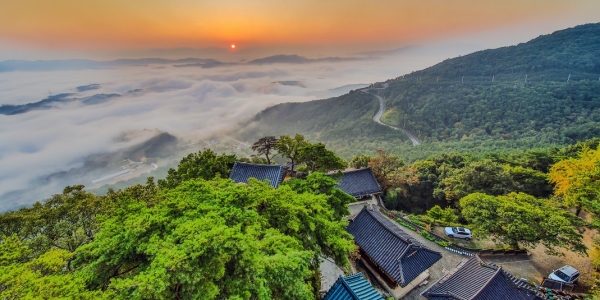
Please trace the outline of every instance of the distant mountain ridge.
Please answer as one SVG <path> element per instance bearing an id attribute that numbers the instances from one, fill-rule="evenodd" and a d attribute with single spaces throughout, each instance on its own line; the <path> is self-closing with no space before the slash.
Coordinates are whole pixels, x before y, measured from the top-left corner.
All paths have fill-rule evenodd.
<path id="1" fill-rule="evenodd" d="M 279 104 L 262 111 L 242 126 L 243 130 L 237 132 L 238 138 L 250 141 L 259 136 L 301 133 L 313 140 L 325 142 L 335 150 L 345 156 L 381 148 L 400 152 L 411 158 L 421 158 L 451 149 L 468 149 L 474 152 L 489 152 L 493 150 L 526 148 L 568 144 L 594 136 L 600 136 L 600 23 L 583 25 L 541 36 L 528 42 L 513 46 L 481 51 L 444 61 L 429 68 L 372 85 L 371 93 L 377 93 L 386 99 L 386 110 L 382 118 L 384 123 L 410 130 L 423 141 L 423 145 L 413 148 L 403 134 L 373 123 L 372 118 L 378 108 L 375 96 L 356 91 L 336 98 L 300 103 Z"/>
<path id="2" fill-rule="evenodd" d="M 124 66 L 141 66 L 151 64 L 180 64 L 203 63 L 214 63 L 218 61 L 211 59 L 206 59 L 190 58 L 173 60 L 158 58 L 145 58 L 141 59 L 120 59 L 109 61 L 99 61 L 84 59 L 54 60 L 38 60 L 34 61 L 22 60 L 9 60 L 0 62 L 0 72 L 21 71 L 46 71 L 69 70 L 97 69 Z"/>
<path id="3" fill-rule="evenodd" d="M 223 66 L 240 65 L 245 63 L 227 62 L 222 62 L 218 60 L 212 59 L 189 58 L 181 59 L 141 58 L 142 59 L 120 59 L 108 61 L 100 61 L 84 59 L 54 60 L 38 60 L 34 61 L 26 60 L 8 60 L 0 62 L 0 72 L 25 71 L 47 71 L 70 70 L 100 69 L 107 68 L 135 66 L 143 66 L 153 64 L 170 64 L 176 67 L 192 67 L 211 68 Z M 329 57 L 312 59 L 296 55 L 275 55 L 250 61 L 244 64 L 254 65 L 275 64 L 299 64 L 321 62 L 338 62 L 362 60 L 366 58 L 350 57 Z"/>
<path id="4" fill-rule="evenodd" d="M 268 64 L 282 63 L 295 64 L 299 64 L 319 62 L 334 62 L 353 61 L 362 60 L 365 58 L 349 57 L 329 57 L 312 59 L 301 56 L 295 55 L 276 55 L 258 59 L 256 59 L 248 62 L 248 64 L 253 64 L 257 65 Z"/>

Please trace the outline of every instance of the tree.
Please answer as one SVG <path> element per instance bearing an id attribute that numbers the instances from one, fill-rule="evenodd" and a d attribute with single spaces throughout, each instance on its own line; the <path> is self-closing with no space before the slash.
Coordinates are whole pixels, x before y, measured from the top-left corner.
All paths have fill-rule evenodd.
<path id="1" fill-rule="evenodd" d="M 107 210 L 111 203 L 103 197 L 98 197 L 84 190 L 84 185 L 66 186 L 61 194 L 57 194 L 43 203 L 37 202 L 33 206 L 0 215 L 0 234 L 7 236 L 15 235 L 26 242 L 28 247 L 36 257 L 53 248 L 61 249 L 72 253 L 80 246 L 91 241 L 98 230 L 96 216 Z"/>
<path id="2" fill-rule="evenodd" d="M 542 172 L 520 166 L 512 167 L 507 165 L 503 167 L 510 175 L 513 183 L 514 191 L 522 192 L 537 197 L 549 197 L 552 193 L 552 186 L 550 185 L 548 176 Z"/>
<path id="3" fill-rule="evenodd" d="M 431 208 L 431 209 L 427 211 L 427 215 L 432 218 L 435 223 L 435 220 L 440 220 L 442 219 L 444 215 L 444 211 L 443 210 L 439 205 L 436 205 Z"/>
<path id="4" fill-rule="evenodd" d="M 376 178 L 384 192 L 392 186 L 392 185 L 389 181 L 388 175 L 397 170 L 405 165 L 403 161 L 396 156 L 391 154 L 387 151 L 380 149 L 376 149 L 377 156 L 373 157 L 368 164 L 371 168 Z"/>
<path id="5" fill-rule="evenodd" d="M 555 185 L 555 194 L 563 198 L 566 205 L 576 208 L 576 215 L 578 215 L 582 209 L 593 212 L 597 217 L 600 213 L 600 150 L 593 150 L 585 148 L 580 152 L 579 157 L 564 159 L 552 166 L 549 176 L 551 180 Z"/>
<path id="6" fill-rule="evenodd" d="M 268 136 L 261 138 L 251 146 L 252 150 L 256 151 L 259 155 L 264 155 L 267 160 L 267 164 L 271 164 L 271 158 L 272 158 L 271 154 L 275 149 L 278 139 L 273 136 Z"/>
<path id="7" fill-rule="evenodd" d="M 455 169 L 452 174 L 444 179 L 445 191 L 446 199 L 450 201 L 459 199 L 471 193 L 477 192 L 481 192 L 492 195 L 501 195 L 515 190 L 511 176 L 502 166 L 487 159 L 473 162 L 460 169 Z"/>
<path id="8" fill-rule="evenodd" d="M 353 155 L 350 162 L 350 167 L 358 169 L 368 167 L 369 162 L 372 158 L 372 156 L 364 154 L 360 154 L 362 155 Z"/>
<path id="9" fill-rule="evenodd" d="M 300 134 L 297 134 L 292 138 L 286 135 L 281 135 L 274 148 L 277 150 L 278 154 L 291 160 L 292 168 L 293 172 L 301 157 L 301 152 L 302 148 L 309 146 L 311 144 L 305 140 L 304 136 Z"/>
<path id="10" fill-rule="evenodd" d="M 323 143 L 317 143 L 315 144 L 310 144 L 300 149 L 300 158 L 301 162 L 305 163 L 310 168 L 311 172 L 319 171 L 325 173 L 329 171 L 336 170 L 344 170 L 347 166 L 347 162 L 338 156 L 333 152 L 327 149 Z"/>
<path id="11" fill-rule="evenodd" d="M 320 195 L 326 195 L 328 203 L 334 212 L 334 218 L 339 221 L 345 216 L 349 215 L 348 204 L 356 200 L 354 197 L 342 191 L 341 189 L 337 188 L 338 182 L 334 179 L 319 172 L 313 172 L 304 179 L 293 178 L 284 182 L 283 184 L 291 187 L 295 191 L 299 193 L 308 193 Z"/>
<path id="12" fill-rule="evenodd" d="M 475 234 L 481 236 L 490 236 L 494 239 L 515 248 L 521 246 L 534 247 L 541 243 L 548 248 L 547 252 L 554 255 L 561 255 L 557 248 L 564 248 L 585 255 L 587 249 L 583 242 L 583 237 L 576 229 L 584 224 L 582 220 L 563 210 L 549 200 L 541 199 L 522 193 L 511 193 L 505 196 L 493 196 L 480 193 L 474 193 L 468 195 L 460 200 L 460 205 L 462 209 L 462 216 L 475 227 Z"/>
<path id="13" fill-rule="evenodd" d="M 455 222 L 457 221 L 458 217 L 457 217 L 452 209 L 448 207 L 444 209 L 443 209 L 438 205 L 434 205 L 431 209 L 427 211 L 427 215 L 432 218 L 435 223 L 435 220 L 438 220 L 450 223 Z"/>
<path id="14" fill-rule="evenodd" d="M 65 268 L 67 264 L 75 254 L 66 250 L 53 248 L 37 257 L 32 257 L 32 250 L 26 245 L 20 241 L 16 235 L 2 237 L 0 243 L 0 298 L 5 299 L 107 299 L 112 298 L 110 292 L 103 294 L 99 291 L 87 291 L 83 278 L 76 276 Z"/>
<path id="15" fill-rule="evenodd" d="M 93 242 L 80 248 L 77 262 L 82 276 L 92 290 L 112 291 L 121 298 L 144 299 L 313 299 L 319 283 L 314 281 L 321 256 L 332 257 L 339 265 L 347 265 L 347 256 L 355 247 L 350 236 L 345 230 L 348 221 L 337 220 L 326 195 L 296 192 L 284 184 L 277 189 L 252 178 L 247 185 L 239 185 L 230 180 L 216 178 L 212 180 L 193 179 L 183 182 L 173 189 L 163 190 L 154 201 L 143 202 L 122 198 L 118 209 L 107 216 Z"/>
<path id="16" fill-rule="evenodd" d="M 170 168 L 166 179 L 162 180 L 158 180 L 158 185 L 162 188 L 174 188 L 182 182 L 187 180 L 200 178 L 208 180 L 217 176 L 227 179 L 236 160 L 236 155 L 226 155 L 224 154 L 218 155 L 210 149 L 205 149 L 196 153 L 192 153 L 182 159 L 176 169 Z"/>

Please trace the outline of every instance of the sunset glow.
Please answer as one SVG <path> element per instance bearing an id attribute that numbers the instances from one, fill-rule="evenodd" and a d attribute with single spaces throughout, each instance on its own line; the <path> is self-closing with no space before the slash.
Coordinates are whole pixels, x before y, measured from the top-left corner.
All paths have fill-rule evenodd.
<path id="1" fill-rule="evenodd" d="M 590 0 L 573 1 L 541 0 L 526 1 L 512 0 L 491 2 L 478 0 L 450 1 L 425 0 L 421 1 L 398 0 L 360 1 L 350 3 L 340 0 L 323 2 L 314 0 L 287 2 L 274 2 L 265 0 L 243 1 L 191 1 L 187 0 L 165 1 L 141 1 L 93 0 L 85 1 L 63 0 L 50 1 L 40 0 L 4 1 L 0 13 L 0 45 L 15 47 L 46 49 L 68 49 L 72 51 L 98 51 L 111 50 L 217 46 L 227 40 L 245 41 L 250 46 L 280 45 L 352 45 L 369 43 L 374 46 L 398 46 L 422 43 L 441 37 L 459 36 L 529 24 L 544 26 L 549 23 L 557 25 L 549 31 L 588 22 L 600 21 L 600 1 Z"/>

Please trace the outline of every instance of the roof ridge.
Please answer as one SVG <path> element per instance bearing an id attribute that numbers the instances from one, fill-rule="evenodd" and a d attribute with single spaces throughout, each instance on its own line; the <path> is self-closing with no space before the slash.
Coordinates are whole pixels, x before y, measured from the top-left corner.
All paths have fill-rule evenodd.
<path id="1" fill-rule="evenodd" d="M 454 274 L 461 268 L 468 263 L 471 258 L 463 258 L 455 267 L 450 270 L 436 282 L 432 285 L 432 287 L 436 284 L 441 284 L 445 282 Z"/>
<path id="2" fill-rule="evenodd" d="M 507 277 L 509 282 L 515 287 L 519 289 L 523 289 L 531 292 L 535 294 L 536 296 L 540 296 L 540 292 L 533 289 L 526 285 L 526 283 L 520 282 L 521 281 L 500 267 L 501 273 Z"/>
<path id="3" fill-rule="evenodd" d="M 398 265 L 397 266 L 399 270 L 399 273 L 402 281 L 405 282 L 404 274 L 401 261 L 402 263 L 403 258 L 408 252 L 414 248 L 414 245 L 412 244 L 408 244 L 408 246 L 401 252 L 396 260 Z"/>
<path id="4" fill-rule="evenodd" d="M 371 167 L 367 167 L 363 168 L 357 169 L 346 171 L 342 171 L 343 174 L 352 173 L 360 171 L 371 170 L 371 174 L 372 172 L 372 171 Z"/>
<path id="5" fill-rule="evenodd" d="M 498 276 L 501 272 L 501 268 L 500 268 L 495 271 L 495 272 L 482 286 L 470 299 L 475 299 L 478 295 L 482 293 L 482 292 L 492 280 Z"/>
<path id="6" fill-rule="evenodd" d="M 386 230 L 393 235 L 403 241 L 409 244 L 410 245 L 414 244 L 413 243 L 410 239 L 406 239 L 395 232 L 389 228 L 380 220 L 373 214 L 373 210 L 370 209 L 366 206 L 362 208 L 378 223 Z"/>
<path id="7" fill-rule="evenodd" d="M 284 166 L 277 164 L 260 164 L 250 163 L 238 161 L 237 161 L 233 164 L 240 164 L 256 166 L 261 167 L 278 167 L 282 168 Z"/>

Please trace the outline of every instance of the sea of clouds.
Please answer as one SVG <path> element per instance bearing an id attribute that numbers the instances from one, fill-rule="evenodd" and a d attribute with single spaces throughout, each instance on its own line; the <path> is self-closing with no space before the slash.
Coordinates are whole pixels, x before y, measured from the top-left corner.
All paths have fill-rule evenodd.
<path id="1" fill-rule="evenodd" d="M 198 140 L 235 126 L 265 108 L 282 102 L 300 102 L 336 96 L 348 92 L 338 87 L 356 84 L 368 84 L 393 78 L 428 66 L 440 61 L 449 55 L 419 54 L 419 50 L 407 54 L 345 62 L 259 65 L 236 65 L 211 68 L 189 67 L 178 67 L 168 64 L 71 71 L 28 72 L 24 71 L 0 72 L 0 105 L 20 105 L 37 102 L 52 94 L 73 93 L 70 98 L 83 98 L 98 94 L 118 94 L 122 95 L 90 106 L 80 101 L 52 104 L 50 109 L 33 110 L 13 115 L 0 115 L 0 210 L 10 209 L 44 199 L 32 198 L 13 200 L 2 196 L 17 190 L 39 189 L 46 198 L 62 190 L 57 186 L 31 186 L 38 177 L 78 167 L 88 155 L 116 151 L 143 141 L 147 136 L 127 140 L 117 139 L 126 132 L 142 131 L 146 129 L 164 131 L 179 137 Z M 79 92 L 75 88 L 98 83 L 98 89 Z"/>

